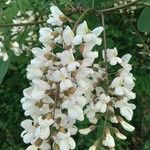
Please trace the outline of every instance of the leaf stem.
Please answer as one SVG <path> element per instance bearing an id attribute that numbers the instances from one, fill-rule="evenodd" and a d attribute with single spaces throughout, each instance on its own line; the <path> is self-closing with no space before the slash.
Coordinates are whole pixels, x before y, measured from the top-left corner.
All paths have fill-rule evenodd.
<path id="1" fill-rule="evenodd" d="M 102 25 L 104 29 L 103 34 L 104 50 L 104 56 L 105 66 L 106 80 L 106 92 L 108 95 L 109 91 L 109 85 L 108 74 L 108 70 L 107 57 L 107 48 L 106 35 L 105 27 L 105 23 L 104 19 L 105 21 L 105 17 L 102 11 L 101 15 Z"/>

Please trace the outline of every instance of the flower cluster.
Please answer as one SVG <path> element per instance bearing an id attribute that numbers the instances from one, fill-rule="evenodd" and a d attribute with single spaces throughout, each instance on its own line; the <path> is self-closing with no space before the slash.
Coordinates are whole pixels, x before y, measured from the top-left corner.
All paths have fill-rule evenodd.
<path id="1" fill-rule="evenodd" d="M 0 42 L 0 59 L 1 57 L 3 61 L 7 61 L 8 59 L 8 54 L 1 49 L 3 49 L 3 45 L 1 41 Z"/>
<path id="2" fill-rule="evenodd" d="M 103 31 L 103 27 L 99 26 L 93 30 L 89 29 L 86 21 L 84 21 L 78 25 L 76 30 L 73 28 L 65 24 L 69 18 L 64 15 L 56 6 L 50 6 L 51 13 L 47 22 L 52 27 L 44 27 L 39 30 L 40 36 L 39 41 L 43 44 L 42 48 L 35 47 L 31 50 L 34 56 L 27 68 L 27 77 L 31 82 L 30 86 L 23 91 L 24 96 L 21 100 L 22 106 L 25 111 L 25 116 L 30 116 L 32 119 L 27 119 L 22 122 L 21 125 L 24 129 L 21 135 L 25 143 L 30 143 L 31 144 L 26 150 L 48 150 L 52 149 L 57 150 L 66 150 L 75 149 L 76 144 L 72 136 L 76 134 L 79 128 L 76 125 L 76 121 L 83 121 L 86 116 L 91 124 L 91 126 L 84 129 L 79 129 L 80 133 L 85 135 L 96 129 L 97 123 L 101 116 L 107 115 L 107 121 L 114 123 L 120 123 L 124 129 L 130 132 L 134 130 L 134 127 L 127 123 L 124 119 L 131 120 L 133 115 L 133 111 L 136 106 L 128 101 L 135 98 L 135 94 L 132 91 L 134 84 L 134 78 L 131 72 L 132 66 L 128 63 L 131 57 L 130 54 L 125 55 L 121 58 L 118 57 L 117 49 L 107 49 L 107 58 L 104 56 L 104 60 L 113 65 L 119 64 L 122 68 L 118 70 L 115 77 L 109 87 L 109 91 L 106 91 L 104 84 L 107 76 L 106 72 L 106 68 L 95 63 L 95 59 L 99 57 L 98 51 L 94 51 L 94 45 L 101 45 L 102 41 L 100 35 Z M 112 131 L 107 126 L 104 131 L 104 135 L 101 142 L 110 148 L 114 148 L 115 146 L 114 138 L 111 134 Z M 120 133 L 119 129 L 112 127 L 117 138 L 125 140 L 126 136 Z M 97 145 L 92 145 L 89 150 L 95 150 Z M 121 112 L 118 114 L 118 110 Z"/>
<path id="3" fill-rule="evenodd" d="M 120 13 L 124 13 L 125 12 L 134 14 L 134 11 L 138 8 L 135 6 L 131 6 L 128 8 L 124 9 L 120 9 L 119 11 Z M 126 5 L 126 4 L 136 1 L 134 0 L 127 0 L 121 1 L 121 0 L 114 4 L 114 7 L 118 7 L 122 5 Z"/>
<path id="4" fill-rule="evenodd" d="M 13 51 L 16 56 L 20 56 L 20 53 L 21 55 L 23 51 L 30 51 L 31 48 L 32 50 L 32 48 L 33 43 L 37 40 L 37 35 L 33 32 L 35 31 L 29 31 L 23 26 L 14 26 L 11 30 L 12 40 L 10 49 Z M 13 19 L 13 23 L 15 24 L 19 24 L 26 23 L 34 22 L 36 17 L 40 15 L 37 13 L 33 13 L 33 11 L 26 11 L 24 15 L 20 10 L 17 14 L 17 16 Z M 17 43 L 19 42 L 17 42 L 19 37 L 18 33 L 23 34 L 25 33 L 25 31 L 27 35 L 24 37 L 26 37 L 25 39 L 25 43 L 23 44 L 18 44 L 22 42 Z M 33 28 L 34 30 L 34 27 Z"/>

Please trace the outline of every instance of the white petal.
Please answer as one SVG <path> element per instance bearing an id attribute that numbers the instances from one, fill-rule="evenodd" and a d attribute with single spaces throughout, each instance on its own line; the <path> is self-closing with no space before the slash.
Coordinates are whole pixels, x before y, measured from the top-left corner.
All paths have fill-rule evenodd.
<path id="1" fill-rule="evenodd" d="M 95 42 L 97 45 L 101 45 L 102 43 L 102 38 L 96 38 Z"/>
<path id="2" fill-rule="evenodd" d="M 66 80 L 61 81 L 60 86 L 61 91 L 64 91 L 72 87 L 73 86 L 72 82 L 68 79 L 64 79 Z"/>
<path id="3" fill-rule="evenodd" d="M 92 145 L 88 150 L 96 150 L 96 146 Z"/>
<path id="4" fill-rule="evenodd" d="M 114 139 L 110 134 L 106 134 L 106 138 L 107 146 L 111 148 L 115 147 L 115 143 Z"/>
<path id="5" fill-rule="evenodd" d="M 68 139 L 68 144 L 69 142 L 70 149 L 75 149 L 76 145 L 75 141 L 70 137 Z"/>
<path id="6" fill-rule="evenodd" d="M 66 142 L 68 141 L 61 140 L 61 142 L 60 140 L 58 144 L 60 149 L 61 150 L 69 150 L 70 148 L 68 143 Z"/>
<path id="7" fill-rule="evenodd" d="M 130 121 L 130 119 L 131 121 L 133 116 L 133 112 L 129 107 L 123 106 L 120 108 L 120 111 L 121 115 L 125 117 L 126 119 Z"/>
<path id="8" fill-rule="evenodd" d="M 122 57 L 123 62 L 124 62 L 128 63 L 130 60 L 132 56 L 131 54 L 127 54 Z"/>
<path id="9" fill-rule="evenodd" d="M 122 126 L 125 130 L 130 132 L 134 131 L 135 128 L 131 125 L 124 121 L 122 121 L 120 122 Z"/>
<path id="10" fill-rule="evenodd" d="M 50 130 L 48 125 L 47 127 L 43 127 L 41 130 L 40 135 L 41 139 L 47 139 L 50 134 Z"/>
<path id="11" fill-rule="evenodd" d="M 73 108 L 69 108 L 68 110 L 68 114 L 71 119 L 76 119 L 78 116 L 78 112 Z"/>
<path id="12" fill-rule="evenodd" d="M 80 129 L 79 132 L 81 134 L 86 135 L 90 133 L 91 131 L 91 129 L 89 128 L 83 128 L 85 129 Z"/>
<path id="13" fill-rule="evenodd" d="M 25 129 L 31 128 L 32 126 L 33 121 L 29 119 L 27 119 L 21 122 L 21 126 Z"/>
<path id="14" fill-rule="evenodd" d="M 43 142 L 42 143 L 39 148 L 41 149 L 39 150 L 51 150 L 51 146 L 47 143 Z"/>
<path id="15" fill-rule="evenodd" d="M 104 30 L 102 26 L 100 26 L 98 27 L 93 30 L 92 29 L 92 33 L 93 33 L 97 36 L 99 36 L 103 31 Z"/>
<path id="16" fill-rule="evenodd" d="M 70 27 L 68 26 L 67 26 L 64 31 L 63 33 L 63 37 L 65 44 L 68 44 L 66 45 L 70 46 L 74 38 L 74 34 Z"/>
<path id="17" fill-rule="evenodd" d="M 84 23 L 79 24 L 79 26 L 77 28 L 77 34 L 84 35 L 88 32 L 88 27 L 86 21 L 82 22 Z"/>
<path id="18" fill-rule="evenodd" d="M 123 95 L 124 93 L 124 91 L 122 87 L 116 87 L 114 93 L 117 95 Z"/>
<path id="19" fill-rule="evenodd" d="M 31 142 L 32 141 L 34 136 L 33 137 L 33 133 L 29 133 L 31 132 L 27 133 L 23 136 L 23 140 L 25 144 L 26 142 L 26 144 Z"/>
<path id="20" fill-rule="evenodd" d="M 92 41 L 94 37 L 92 36 L 95 36 L 91 33 L 89 33 L 85 35 L 83 39 L 84 39 L 84 42 L 88 42 Z"/>
<path id="21" fill-rule="evenodd" d="M 116 65 L 117 64 L 117 60 L 115 56 L 114 58 L 111 58 L 110 63 L 112 65 Z"/>
<path id="22" fill-rule="evenodd" d="M 126 140 L 128 138 L 126 136 L 119 132 L 114 133 L 116 134 L 116 137 L 122 140 Z"/>
<path id="23" fill-rule="evenodd" d="M 73 40 L 72 42 L 74 45 L 78 45 L 82 43 L 82 36 L 80 35 L 76 35 Z"/>
<path id="24" fill-rule="evenodd" d="M 31 145 L 25 150 L 38 150 L 38 149 L 35 145 Z"/>

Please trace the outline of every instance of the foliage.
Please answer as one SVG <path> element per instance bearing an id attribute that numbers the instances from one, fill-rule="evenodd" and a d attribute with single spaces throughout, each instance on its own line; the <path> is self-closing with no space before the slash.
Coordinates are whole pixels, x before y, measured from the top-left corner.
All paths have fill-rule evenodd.
<path id="1" fill-rule="evenodd" d="M 105 14 L 106 24 L 107 46 L 112 47 L 116 46 L 119 51 L 120 55 L 130 52 L 133 56 L 132 63 L 134 68 L 133 72 L 136 77 L 136 85 L 135 89 L 137 96 L 135 103 L 137 107 L 133 123 L 136 129 L 132 136 L 125 142 L 118 141 L 116 149 L 119 150 L 125 149 L 126 150 L 132 149 L 141 150 L 150 150 L 150 136 L 149 138 L 150 130 L 149 126 L 150 120 L 150 103 L 149 99 L 150 95 L 150 55 L 149 48 L 150 42 L 149 38 L 150 24 L 150 9 L 148 6 L 150 2 L 149 0 L 144 0 L 142 5 L 137 5 L 134 13 L 128 12 L 125 10 L 121 14 L 118 10 Z M 26 72 L 25 68 L 32 57 L 29 50 L 27 53 L 26 51 L 18 57 L 15 56 L 10 48 L 10 41 L 14 39 L 11 34 L 10 28 L 0 28 L 0 33 L 2 33 L 5 38 L 3 42 L 4 46 L 4 50 L 6 50 L 9 56 L 9 60 L 6 62 L 0 61 L 0 82 L 3 80 L 0 86 L 0 116 L 2 116 L 0 122 L 0 149 L 18 150 L 22 150 L 26 147 L 23 143 L 20 134 L 22 130 L 19 123 L 24 119 L 23 113 L 20 102 L 22 95 L 22 90 L 28 86 L 28 82 L 26 79 Z M 17 0 L 7 5 L 5 4 L 6 0 L 0 0 L 0 24 L 5 24 L 12 23 L 12 20 L 16 17 L 19 10 L 25 14 L 26 11 L 33 10 L 34 13 L 39 12 L 39 15 L 35 19 L 35 23 L 40 18 L 44 19 L 43 16 L 48 16 L 49 12 L 49 7 L 52 2 L 47 0 L 40 1 L 36 0 Z M 56 0 L 52 3 L 56 3 L 64 12 L 69 8 L 91 8 L 93 5 L 96 9 L 100 10 L 105 8 L 114 7 L 114 4 L 118 2 L 118 0 Z M 76 150 L 88 149 L 101 133 L 100 121 L 99 127 L 95 132 L 90 134 L 85 137 L 81 135 L 76 135 L 77 146 Z M 36 34 L 38 35 L 39 24 L 32 26 L 27 26 L 25 31 L 18 33 L 17 41 L 21 44 L 26 42 L 26 38 L 28 37 L 28 33 L 34 29 Z M 90 27 L 95 27 L 102 23 L 101 22 L 98 17 L 97 18 L 93 12 L 89 12 L 86 16 L 86 20 L 90 21 Z M 67 15 L 76 21 L 81 14 L 80 9 L 75 13 L 70 13 Z M 78 128 L 88 127 L 86 120 Z M 101 53 L 103 46 L 94 48 Z M 37 40 L 33 43 L 34 47 L 40 44 Z"/>

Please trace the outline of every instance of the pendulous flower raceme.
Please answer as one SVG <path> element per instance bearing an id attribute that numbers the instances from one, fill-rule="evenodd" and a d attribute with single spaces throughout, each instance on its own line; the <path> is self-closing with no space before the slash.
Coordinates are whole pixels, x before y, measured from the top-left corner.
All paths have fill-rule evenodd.
<path id="1" fill-rule="evenodd" d="M 86 21 L 84 21 L 78 25 L 75 32 L 72 27 L 65 24 L 69 18 L 64 15 L 56 6 L 50 6 L 51 13 L 47 22 L 51 27 L 42 27 L 39 32 L 40 36 L 39 41 L 43 44 L 42 48 L 35 47 L 32 50 L 34 57 L 31 62 L 27 67 L 27 78 L 31 81 L 30 86 L 23 91 L 24 96 L 21 100 L 22 106 L 25 112 L 25 116 L 30 116 L 31 119 L 27 119 L 22 122 L 21 125 L 25 130 L 21 133 L 24 143 L 31 144 L 26 150 L 52 150 L 50 149 L 59 150 L 66 150 L 75 149 L 76 145 L 73 136 L 79 131 L 80 134 L 87 135 L 98 127 L 98 120 L 102 117 L 108 118 L 104 122 L 110 122 L 112 126 L 111 127 L 104 127 L 104 133 L 102 138 L 88 149 L 93 150 L 101 143 L 106 146 L 114 150 L 115 144 L 114 136 L 125 141 L 126 136 L 121 133 L 117 127 L 113 127 L 113 124 L 119 124 L 126 130 L 130 132 L 134 131 L 134 127 L 127 122 L 131 120 L 133 116 L 133 111 L 136 106 L 129 101 L 135 98 L 135 94 L 132 90 L 134 86 L 134 78 L 131 72 L 132 67 L 129 62 L 131 55 L 127 54 L 120 58 L 116 48 L 106 50 L 107 54 L 105 59 L 104 52 L 103 53 L 103 60 L 114 66 L 119 65 L 121 69 L 119 69 L 109 86 L 109 90 L 107 93 L 105 88 L 106 72 L 106 68 L 96 62 L 95 59 L 99 57 L 98 51 L 94 51 L 94 45 L 101 45 L 102 41 L 100 35 L 103 31 L 103 27 L 99 26 L 93 30 L 89 29 Z M 87 117 L 91 125 L 84 129 L 79 129 L 76 125 L 76 121 L 84 121 L 85 117 Z"/>

